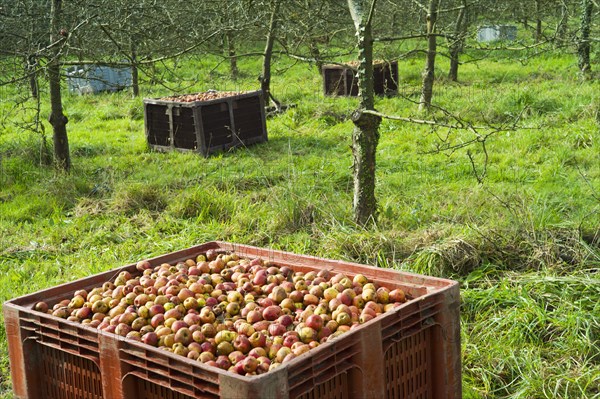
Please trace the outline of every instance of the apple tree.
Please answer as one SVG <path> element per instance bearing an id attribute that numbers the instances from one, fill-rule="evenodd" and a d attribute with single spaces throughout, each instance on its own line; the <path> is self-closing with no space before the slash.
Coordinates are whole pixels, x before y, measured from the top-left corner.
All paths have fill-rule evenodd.
<path id="1" fill-rule="evenodd" d="M 580 71 L 584 77 L 589 77 L 591 74 L 591 64 L 590 60 L 591 44 L 591 39 L 590 35 L 592 23 L 592 16 L 594 4 L 593 0 L 581 0 L 580 7 L 580 28 L 577 43 L 578 66 Z"/>
<path id="2" fill-rule="evenodd" d="M 50 52 L 47 66 L 50 94 L 51 111 L 49 121 L 53 129 L 54 159 L 56 166 L 60 169 L 68 171 L 71 166 L 68 137 L 66 127 L 68 120 L 63 111 L 61 85 L 61 71 L 60 73 L 63 44 L 65 43 L 68 33 L 63 26 L 62 15 L 62 0 L 52 0 L 50 14 Z"/>
<path id="3" fill-rule="evenodd" d="M 431 105 L 431 101 L 433 94 L 433 87 L 435 76 L 435 64 L 437 49 L 437 36 L 436 38 L 437 25 L 438 11 L 441 0 L 429 0 L 429 5 L 427 11 L 427 15 L 426 19 L 427 23 L 426 27 L 427 37 L 427 50 L 425 67 L 422 74 L 422 84 L 421 97 L 419 103 L 419 109 L 428 109 Z"/>
<path id="4" fill-rule="evenodd" d="M 373 62 L 373 47 L 372 24 L 377 0 L 348 0 L 348 5 L 355 27 L 358 51 L 358 66 L 357 73 L 359 92 L 359 108 L 352 113 L 352 120 L 355 125 L 352 136 L 353 171 L 354 191 L 353 208 L 354 218 L 357 223 L 364 225 L 376 218 L 375 178 L 376 162 L 376 150 L 379 139 L 379 126 L 381 121 L 381 117 L 363 111 L 374 111 Z"/>

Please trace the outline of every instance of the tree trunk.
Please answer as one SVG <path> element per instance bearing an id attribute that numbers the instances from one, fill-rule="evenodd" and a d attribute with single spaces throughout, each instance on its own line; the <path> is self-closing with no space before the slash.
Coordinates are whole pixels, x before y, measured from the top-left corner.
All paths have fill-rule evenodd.
<path id="1" fill-rule="evenodd" d="M 271 100 L 279 110 L 281 104 L 275 99 L 270 90 L 271 70 L 271 63 L 273 47 L 275 39 L 275 35 L 277 27 L 277 16 L 280 5 L 280 0 L 276 0 L 271 3 L 272 8 L 264 53 L 263 59 L 262 74 L 260 78 L 261 84 L 261 89 L 266 102 Z"/>
<path id="2" fill-rule="evenodd" d="M 463 50 L 465 38 L 467 31 L 468 22 L 467 13 L 467 5 L 466 0 L 463 0 L 461 8 L 458 15 L 455 27 L 455 37 L 450 48 L 450 67 L 448 77 L 450 80 L 456 82 L 458 79 L 459 57 Z"/>
<path id="3" fill-rule="evenodd" d="M 51 57 L 48 63 L 48 71 L 51 107 L 51 112 L 49 120 L 53 128 L 53 138 L 55 163 L 58 168 L 68 172 L 71 166 L 69 147 L 66 126 L 68 121 L 63 112 L 61 90 L 60 62 L 61 46 L 55 45 L 52 50 Z M 51 6 L 50 35 L 50 42 L 55 43 L 60 40 L 59 36 L 60 24 L 61 24 L 62 0 L 52 0 Z"/>
<path id="4" fill-rule="evenodd" d="M 38 66 L 36 57 L 33 55 L 27 56 L 26 65 L 26 72 L 28 75 L 31 94 L 33 99 L 38 99 L 39 92 L 37 76 L 37 66 Z"/>
<path id="5" fill-rule="evenodd" d="M 137 51 L 134 39 L 132 37 L 131 42 L 131 62 L 132 84 L 133 97 L 138 97 L 140 93 L 139 90 L 139 73 L 137 63 Z"/>
<path id="6" fill-rule="evenodd" d="M 371 18 L 374 11 L 376 0 L 372 0 L 367 16 L 364 12 L 364 2 L 353 0 L 348 0 L 349 7 L 353 18 L 357 34 L 359 54 L 359 65 L 357 73 L 359 92 L 359 109 L 353 113 L 352 120 L 355 125 L 352 136 L 353 170 L 354 192 L 353 207 L 354 221 L 362 226 L 376 219 L 377 204 L 375 194 L 376 149 L 378 144 L 380 117 L 362 112 L 366 110 L 374 110 L 373 63 L 373 43 L 371 23 Z"/>
<path id="7" fill-rule="evenodd" d="M 355 222 L 361 225 L 365 225 L 371 221 L 375 221 L 377 216 L 377 204 L 375 194 L 376 153 L 379 137 L 379 133 L 378 129 L 381 121 L 379 117 L 372 115 L 362 113 L 360 109 L 353 113 L 352 120 L 355 125 L 352 136 L 353 170 L 353 179 L 354 183 L 353 198 L 353 213 Z"/>
<path id="8" fill-rule="evenodd" d="M 593 0 L 581 0 L 581 14 L 580 37 L 577 44 L 578 62 L 578 66 L 580 71 L 587 79 L 591 74 L 590 51 L 591 51 L 590 34 L 592 16 L 593 4 Z"/>
<path id="9" fill-rule="evenodd" d="M 541 9 L 540 0 L 535 0 L 536 25 L 534 37 L 536 43 L 538 43 L 542 41 L 542 22 L 540 12 L 541 14 Z"/>
<path id="10" fill-rule="evenodd" d="M 435 34 L 439 1 L 441 0 L 430 0 L 427 18 L 427 25 L 428 45 L 425 68 L 422 74 L 422 88 L 419 109 L 420 110 L 428 109 L 431 105 L 431 101 L 433 93 L 433 87 L 435 75 L 435 62 L 437 47 L 437 42 Z"/>
<path id="11" fill-rule="evenodd" d="M 559 16 L 559 20 L 557 28 L 557 39 L 558 45 L 562 45 L 566 42 L 568 25 L 569 15 L 568 5 L 564 2 L 561 2 L 558 12 Z"/>
<path id="12" fill-rule="evenodd" d="M 237 80 L 238 76 L 238 72 L 237 59 L 235 45 L 234 36 L 232 31 L 229 30 L 225 32 L 225 36 L 227 43 L 227 53 L 229 60 L 231 80 Z"/>
<path id="13" fill-rule="evenodd" d="M 323 62 L 321 58 L 321 54 L 317 43 L 315 39 L 313 37 L 309 42 L 309 50 L 312 58 L 315 59 L 315 65 L 319 72 L 320 73 L 322 73 Z"/>

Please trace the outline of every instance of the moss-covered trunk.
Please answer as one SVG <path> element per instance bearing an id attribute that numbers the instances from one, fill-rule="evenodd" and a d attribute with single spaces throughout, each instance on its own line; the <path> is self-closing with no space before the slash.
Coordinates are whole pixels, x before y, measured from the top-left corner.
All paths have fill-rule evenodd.
<path id="1" fill-rule="evenodd" d="M 422 74 L 422 87 L 419 108 L 420 110 L 427 109 L 431 106 L 431 102 L 433 94 L 433 88 L 435 76 L 435 62 L 437 51 L 437 42 L 435 34 L 438 10 L 440 0 L 430 0 L 427 16 L 427 40 L 428 44 L 425 67 Z"/>
<path id="2" fill-rule="evenodd" d="M 379 139 L 379 130 L 380 118 L 373 115 L 362 113 L 360 109 L 353 113 L 352 118 L 355 126 L 353 131 L 352 140 L 353 166 L 353 179 L 354 183 L 353 200 L 353 208 L 354 220 L 359 224 L 363 225 L 376 218 L 377 214 L 377 204 L 375 193 L 376 152 Z"/>
<path id="3" fill-rule="evenodd" d="M 467 33 L 468 22 L 467 13 L 467 5 L 466 0 L 463 0 L 462 5 L 456 20 L 453 43 L 451 43 L 450 50 L 450 65 L 448 77 L 451 81 L 457 81 L 458 79 L 459 57 L 463 50 L 465 38 Z"/>
<path id="4" fill-rule="evenodd" d="M 559 47 L 563 45 L 567 41 L 569 18 L 569 10 L 568 5 L 564 2 L 559 3 L 558 16 L 559 20 L 558 22 L 556 32 L 556 46 Z"/>
<path id="5" fill-rule="evenodd" d="M 375 0 L 370 5 L 367 11 L 362 1 L 348 0 L 351 13 L 354 20 L 358 40 L 359 62 L 357 73 L 359 92 L 359 107 L 353 114 L 352 119 L 355 125 L 352 136 L 353 170 L 354 191 L 353 206 L 354 220 L 359 224 L 363 225 L 376 218 L 377 205 L 375 195 L 376 150 L 378 146 L 380 117 L 362 112 L 366 110 L 374 110 L 373 65 L 373 42 L 371 24 L 371 20 L 375 5 Z"/>
<path id="6" fill-rule="evenodd" d="M 540 43 L 542 40 L 542 28 L 541 9 L 542 7 L 540 3 L 540 0 L 536 0 L 535 3 L 535 10 L 536 26 L 535 30 L 534 37 L 536 43 Z"/>
<path id="7" fill-rule="evenodd" d="M 140 93 L 139 90 L 139 73 L 138 68 L 137 51 L 137 47 L 135 43 L 135 39 L 131 38 L 130 42 L 131 60 L 132 84 L 133 97 L 138 97 Z"/>
<path id="8" fill-rule="evenodd" d="M 279 108 L 280 104 L 271 93 L 270 87 L 271 77 L 271 63 L 274 43 L 276 34 L 278 13 L 280 6 L 280 0 L 275 0 L 271 2 L 271 12 L 264 53 L 263 58 L 262 74 L 260 79 L 261 83 L 261 89 L 266 102 L 268 102 L 270 98 L 276 106 Z"/>
<path id="9" fill-rule="evenodd" d="M 48 73 L 50 94 L 51 110 L 49 121 L 53 128 L 53 133 L 54 153 L 55 163 L 58 168 L 67 171 L 71 168 L 71 164 L 68 139 L 66 127 L 68 120 L 64 114 L 62 104 L 60 67 L 61 45 L 55 45 L 52 49 L 48 65 Z M 50 37 L 51 43 L 56 43 L 60 40 L 58 33 L 60 29 L 62 8 L 62 0 L 52 0 L 51 6 Z"/>
<path id="10" fill-rule="evenodd" d="M 311 38 L 309 42 L 309 49 L 311 57 L 315 60 L 315 65 L 320 75 L 322 72 L 323 62 L 321 58 L 321 55 L 317 41 L 313 38 Z"/>
<path id="11" fill-rule="evenodd" d="M 590 51 L 591 51 L 590 34 L 592 17 L 593 5 L 592 0 L 581 0 L 580 35 L 579 39 L 577 43 L 578 65 L 580 71 L 585 77 L 589 77 L 591 74 Z"/>
<path id="12" fill-rule="evenodd" d="M 225 38 L 227 42 L 227 54 L 229 61 L 230 71 L 230 75 L 232 80 L 237 80 L 239 71 L 238 69 L 235 42 L 234 36 L 232 30 L 227 30 L 225 33 Z"/>
<path id="13" fill-rule="evenodd" d="M 27 57 L 26 62 L 25 68 L 28 75 L 29 84 L 32 98 L 38 99 L 39 92 L 37 74 L 37 69 L 38 65 L 36 56 L 32 55 Z"/>

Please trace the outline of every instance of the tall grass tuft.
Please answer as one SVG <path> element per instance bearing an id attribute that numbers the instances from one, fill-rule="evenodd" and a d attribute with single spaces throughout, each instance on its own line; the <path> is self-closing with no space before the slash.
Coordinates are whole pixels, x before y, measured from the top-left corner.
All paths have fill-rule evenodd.
<path id="1" fill-rule="evenodd" d="M 115 192 L 109 206 L 116 212 L 132 215 L 142 210 L 147 210 L 155 212 L 160 212 L 166 209 L 169 201 L 169 195 L 166 191 L 166 187 L 152 183 L 148 183 L 139 182 L 135 183 L 122 184 L 115 188 Z"/>

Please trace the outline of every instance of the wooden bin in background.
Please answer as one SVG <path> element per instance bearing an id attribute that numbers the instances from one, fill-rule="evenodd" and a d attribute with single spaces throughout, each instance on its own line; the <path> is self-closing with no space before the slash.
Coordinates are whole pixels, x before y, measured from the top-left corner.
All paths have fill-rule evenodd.
<path id="1" fill-rule="evenodd" d="M 159 150 L 173 150 L 194 151 L 206 156 L 216 151 L 268 141 L 263 96 L 261 90 L 205 101 L 198 101 L 188 102 L 159 99 L 144 99 L 144 112 L 145 132 L 148 144 L 151 148 Z"/>
<path id="2" fill-rule="evenodd" d="M 413 399 L 461 399 L 460 323 L 459 318 L 460 295 L 458 283 L 454 281 L 350 263 L 224 242 L 209 242 L 194 247 L 149 259 L 153 266 L 193 258 L 209 249 L 233 251 L 244 257 L 260 257 L 301 272 L 325 269 L 351 277 L 360 273 L 381 286 L 404 289 L 410 300 L 346 333 L 311 350 L 267 373 L 255 376 L 241 376 L 123 337 L 33 310 L 32 305 L 43 299 L 50 306 L 71 296 L 78 289 L 90 289 L 112 280 L 124 269 L 137 276 L 135 264 L 129 265 L 8 301 L 3 305 L 14 393 L 17 398 L 46 399 L 180 399 L 204 398 L 221 399 L 251 398 L 312 399 L 394 398 Z"/>
<path id="3" fill-rule="evenodd" d="M 326 95 L 341 96 L 358 96 L 358 82 L 356 76 L 356 68 L 352 65 L 346 65 L 328 64 L 323 66 L 322 71 L 324 92 Z M 397 91 L 398 87 L 398 65 L 397 61 L 378 61 L 374 63 L 374 90 L 375 94 L 380 95 L 390 94 Z"/>

